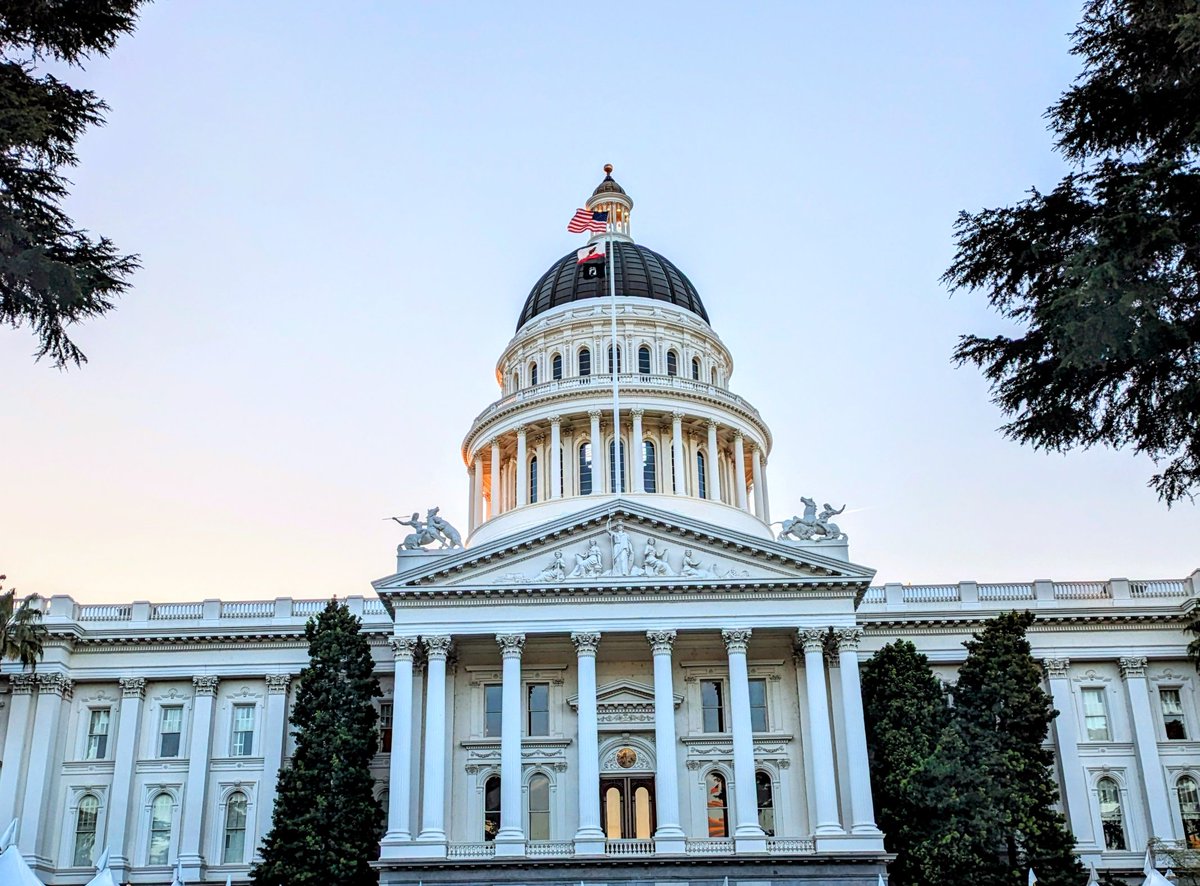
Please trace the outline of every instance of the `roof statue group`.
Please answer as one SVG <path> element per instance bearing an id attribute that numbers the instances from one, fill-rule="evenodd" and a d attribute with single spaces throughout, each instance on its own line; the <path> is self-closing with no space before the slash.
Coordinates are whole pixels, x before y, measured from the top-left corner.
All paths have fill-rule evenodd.
<path id="1" fill-rule="evenodd" d="M 427 510 L 425 522 L 421 520 L 418 512 L 414 512 L 410 519 L 405 520 L 394 516 L 389 518 L 399 524 L 412 527 L 414 531 L 405 537 L 398 550 L 418 550 L 437 542 L 440 549 L 455 548 L 462 547 L 461 535 L 451 524 L 439 515 L 439 506 Z"/>
<path id="2" fill-rule="evenodd" d="M 848 537 L 829 519 L 845 511 L 845 505 L 835 510 L 829 503 L 825 503 L 821 512 L 817 513 L 815 500 L 807 497 L 800 497 L 805 506 L 803 516 L 795 516 L 782 522 L 782 528 L 777 538 L 782 541 L 845 541 Z"/>

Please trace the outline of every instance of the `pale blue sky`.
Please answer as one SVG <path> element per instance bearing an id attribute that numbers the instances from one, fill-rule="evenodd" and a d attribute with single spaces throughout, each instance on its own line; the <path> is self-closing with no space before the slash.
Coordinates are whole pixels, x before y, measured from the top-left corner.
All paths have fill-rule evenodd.
<path id="1" fill-rule="evenodd" d="M 94 87 L 112 106 L 107 127 L 84 138 L 71 208 L 80 222 L 141 255 L 145 266 L 117 311 L 76 331 L 92 362 L 66 374 L 32 361 L 30 333 L 0 330 L 0 390 L 6 470 L 0 515 L 0 568 L 22 592 L 69 593 L 82 601 L 370 594 L 369 580 L 390 572 L 399 529 L 380 518 L 436 504 L 458 525 L 465 524 L 467 484 L 458 446 L 472 418 L 497 395 L 493 369 L 530 286 L 551 262 L 578 243 L 563 227 L 610 163 L 635 201 L 633 235 L 689 273 L 737 364 L 731 386 L 758 407 L 776 434 L 770 465 L 773 515 L 796 512 L 801 494 L 847 504 L 852 558 L 879 570 L 879 579 L 916 582 L 1181 577 L 1200 564 L 1200 511 L 1189 503 L 1168 511 L 1145 485 L 1153 466 L 1126 453 L 1039 454 L 1003 440 L 979 373 L 949 364 L 957 333 L 1002 329 L 977 296 L 948 296 L 937 280 L 952 255 L 950 231 L 957 210 L 1013 202 L 1031 185 L 1051 186 L 1062 173 L 1041 115 L 1077 71 L 1067 49 L 1079 2 L 703 4 L 157 3 L 146 8 L 137 33 L 72 80 Z"/>

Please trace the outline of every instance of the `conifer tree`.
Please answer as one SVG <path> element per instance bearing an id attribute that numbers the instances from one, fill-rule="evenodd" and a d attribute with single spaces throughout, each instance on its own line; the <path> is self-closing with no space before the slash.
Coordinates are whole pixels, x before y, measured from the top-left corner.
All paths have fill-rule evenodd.
<path id="1" fill-rule="evenodd" d="M 1025 632 L 1034 619 L 1033 614 L 1012 612 L 997 617 L 965 644 L 968 654 L 952 693 L 954 702 L 951 733 L 941 751 L 940 764 L 948 769 L 948 782 L 958 781 L 957 795 L 968 802 L 956 804 L 951 819 L 964 825 L 961 829 L 978 847 L 976 870 L 958 869 L 967 881 L 984 886 L 1021 886 L 1031 866 L 1044 886 L 1079 886 L 1086 874 L 1073 852 L 1074 840 L 1062 816 L 1053 808 L 1058 792 L 1051 775 L 1052 751 L 1043 746 L 1052 720 L 1058 715 L 1042 685 L 1042 669 L 1032 656 Z"/>
<path id="2" fill-rule="evenodd" d="M 290 766 L 280 771 L 271 830 L 264 842 L 263 859 L 252 871 L 252 881 L 263 886 L 364 886 L 379 881 L 369 863 L 378 857 L 379 843 L 385 828 L 385 814 L 373 794 L 373 778 L 369 766 L 378 746 L 377 713 L 371 699 L 381 696 L 368 643 L 360 631 L 361 623 L 345 605 L 332 600 L 321 614 L 308 622 L 305 634 L 309 644 L 310 663 L 300 675 L 296 701 L 291 720 L 297 747 Z"/>
<path id="3" fill-rule="evenodd" d="M 924 655 L 909 641 L 899 640 L 880 649 L 862 668 L 862 688 L 871 775 L 877 823 L 886 836 L 886 848 L 898 856 L 889 867 L 889 881 L 900 886 L 931 886 L 938 881 L 923 874 L 929 842 L 938 830 L 938 820 L 928 814 L 932 801 L 927 777 L 939 740 L 950 719 L 946 694 Z"/>

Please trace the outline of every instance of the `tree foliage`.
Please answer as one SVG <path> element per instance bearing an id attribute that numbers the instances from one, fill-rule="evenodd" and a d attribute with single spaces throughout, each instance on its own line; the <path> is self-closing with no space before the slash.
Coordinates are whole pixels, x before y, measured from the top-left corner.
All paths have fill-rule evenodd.
<path id="1" fill-rule="evenodd" d="M 1161 468 L 1149 483 L 1168 504 L 1191 497 L 1200 484 L 1200 101 L 1200 14 L 1194 0 L 1087 0 L 1083 20 L 1073 35 L 1073 53 L 1083 60 L 1083 73 L 1047 113 L 1058 150 L 1073 168 L 1049 194 L 1035 190 L 1017 205 L 960 214 L 955 229 L 957 252 L 943 279 L 953 290 L 980 290 L 999 314 L 1019 326 L 1019 335 L 962 336 L 954 353 L 957 362 L 978 365 L 991 385 L 993 399 L 1009 419 L 1002 429 L 1012 439 L 1049 451 L 1108 444 L 1146 454 Z"/>
<path id="2" fill-rule="evenodd" d="M 301 674 L 291 721 L 297 746 L 290 766 L 280 771 L 271 830 L 265 839 L 261 862 L 252 869 L 252 881 L 263 886 L 362 886 L 378 882 L 369 862 L 378 857 L 379 841 L 385 829 L 385 815 L 373 792 L 374 780 L 369 768 L 378 746 L 377 713 L 371 699 L 381 696 L 368 643 L 360 631 L 361 623 L 344 604 L 331 601 L 322 613 L 306 624 L 310 663 Z"/>
<path id="3" fill-rule="evenodd" d="M 23 666 L 33 669 L 42 657 L 47 631 L 42 621 L 42 612 L 37 607 L 38 595 L 31 595 L 18 602 L 15 589 L 4 591 L 0 584 L 0 660 L 20 661 Z M 7 579 L 5 575 L 0 575 L 0 583 Z"/>
<path id="4" fill-rule="evenodd" d="M 0 322 L 15 328 L 31 326 L 38 340 L 37 358 L 49 356 L 55 365 L 80 364 L 87 359 L 67 333 L 71 324 L 108 312 L 138 266 L 136 256 L 122 255 L 110 239 L 81 230 L 61 207 L 70 185 L 62 170 L 77 165 L 76 142 L 88 127 L 102 124 L 107 105 L 90 90 L 75 89 L 51 74 L 38 72 L 39 63 L 48 59 L 75 66 L 92 54 L 108 54 L 120 36 L 133 30 L 139 0 L 1 0 L 0 5 Z"/>
<path id="5" fill-rule="evenodd" d="M 1010 612 L 993 620 L 965 644 L 968 654 L 952 692 L 950 708 L 927 662 L 911 644 L 901 641 L 883 648 L 864 668 L 863 693 L 878 819 L 897 858 L 888 876 L 896 886 L 929 886 L 951 882 L 968 882 L 982 886 L 1023 886 L 1031 866 L 1044 886 L 1078 886 L 1086 875 L 1073 853 L 1074 839 L 1054 807 L 1058 793 L 1051 777 L 1052 753 L 1042 746 L 1055 713 L 1041 684 L 1042 671 L 1031 655 L 1025 632 L 1034 616 Z"/>

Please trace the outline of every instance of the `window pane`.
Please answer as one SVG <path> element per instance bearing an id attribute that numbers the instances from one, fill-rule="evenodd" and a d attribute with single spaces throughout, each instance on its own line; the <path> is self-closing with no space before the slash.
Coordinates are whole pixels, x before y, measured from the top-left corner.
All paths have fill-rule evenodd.
<path id="1" fill-rule="evenodd" d="M 701 681 L 701 695 L 704 732 L 724 732 L 722 693 L 722 686 L 720 681 L 707 681 Z"/>
<path id="2" fill-rule="evenodd" d="M 1185 723 L 1180 691 L 1176 689 L 1160 689 L 1160 699 L 1164 722 L 1166 737 L 1172 740 L 1181 740 L 1187 738 L 1187 732 Z"/>
<path id="3" fill-rule="evenodd" d="M 697 452 L 696 458 L 697 462 L 698 497 L 703 498 L 707 498 L 707 482 L 705 466 L 705 458 L 703 452 Z"/>
<path id="4" fill-rule="evenodd" d="M 250 705 L 234 705 L 234 731 L 231 752 L 232 756 L 250 756 L 253 752 L 254 707 Z"/>
<path id="5" fill-rule="evenodd" d="M 485 686 L 485 736 L 498 737 L 501 733 L 502 707 L 502 686 L 498 684 L 490 684 Z"/>
<path id="6" fill-rule="evenodd" d="M 767 732 L 768 726 L 766 692 L 766 681 L 762 679 L 751 679 L 749 683 L 751 723 L 752 731 L 759 732 Z"/>
<path id="7" fill-rule="evenodd" d="M 656 472 L 655 449 L 654 444 L 650 441 L 644 441 L 643 448 L 643 486 L 646 493 L 656 493 Z"/>
<path id="8" fill-rule="evenodd" d="M 529 503 L 537 503 L 538 499 L 538 458 L 535 456 L 529 460 Z"/>
<path id="9" fill-rule="evenodd" d="M 1097 784 L 1098 799 L 1106 850 L 1123 850 L 1127 849 L 1123 822 L 1123 817 L 1118 786 L 1114 780 L 1107 778 L 1102 778 Z"/>
<path id="10" fill-rule="evenodd" d="M 528 685 L 527 705 L 528 713 L 528 734 L 532 736 L 543 736 L 549 734 L 548 696 L 549 692 L 549 684 L 537 683 Z"/>
<path id="11" fill-rule="evenodd" d="M 159 794 L 152 803 L 148 860 L 149 865 L 166 865 L 168 861 L 171 838 L 171 828 L 172 800 L 168 794 Z"/>
<path id="12" fill-rule="evenodd" d="M 670 376 L 675 376 L 678 372 L 678 359 L 676 353 L 673 351 L 669 351 L 667 355 L 667 374 Z"/>
<path id="13" fill-rule="evenodd" d="M 650 350 L 646 347 L 641 347 L 638 352 L 638 369 L 640 374 L 649 374 L 651 370 L 650 359 Z"/>
<path id="14" fill-rule="evenodd" d="M 773 794 L 770 776 L 766 772 L 758 771 L 755 778 L 759 824 L 768 836 L 775 836 L 775 825 L 773 803 Z"/>
<path id="15" fill-rule="evenodd" d="M 379 730 L 380 742 L 379 747 L 380 753 L 391 753 L 393 718 L 393 705 L 390 703 L 381 703 L 380 707 Z"/>
<path id="16" fill-rule="evenodd" d="M 578 359 L 579 371 L 579 376 L 589 376 L 591 373 L 590 352 L 587 348 L 580 350 Z"/>
<path id="17" fill-rule="evenodd" d="M 707 815 L 708 837 L 713 838 L 723 838 L 728 836 L 728 831 L 726 819 L 726 786 L 724 778 L 719 774 L 710 772 L 706 778 L 707 798 Z"/>
<path id="18" fill-rule="evenodd" d="M 230 864 L 239 864 L 244 862 L 245 831 L 246 827 L 247 797 L 240 793 L 234 793 L 228 800 L 226 814 L 226 824 L 223 851 L 223 863 Z"/>
<path id="19" fill-rule="evenodd" d="M 75 845 L 73 862 L 74 866 L 81 867 L 90 866 L 93 862 L 93 853 L 95 845 L 99 803 L 96 797 L 89 794 L 81 798 L 78 805 L 75 834 Z"/>
<path id="20" fill-rule="evenodd" d="M 579 486 L 581 495 L 588 495 L 592 494 L 592 485 L 591 466 L 592 460 L 591 451 L 591 447 L 589 443 L 585 443 L 580 446 L 578 451 L 579 457 Z"/>
<path id="21" fill-rule="evenodd" d="M 624 492 L 626 484 L 625 467 L 625 452 L 624 441 L 621 441 L 619 459 L 615 455 L 614 442 L 610 440 L 609 450 L 610 472 L 610 489 L 614 492 Z M 620 475 L 620 486 L 617 485 L 617 472 L 618 466 Z"/>
<path id="22" fill-rule="evenodd" d="M 549 840 L 550 802 L 549 791 L 550 783 L 548 777 L 541 775 L 534 775 L 529 782 L 529 840 Z"/>
<path id="23" fill-rule="evenodd" d="M 1177 782 L 1177 792 L 1186 847 L 1192 850 L 1200 849 L 1200 790 L 1195 779 L 1190 776 L 1185 776 Z"/>
<path id="24" fill-rule="evenodd" d="M 552 376 L 553 380 L 560 380 L 563 376 L 563 364 L 561 355 L 555 354 L 552 359 Z"/>
<path id="25" fill-rule="evenodd" d="M 1088 740 L 1093 741 L 1109 741 L 1110 737 L 1104 693 L 1102 688 L 1087 688 L 1082 690 L 1085 716 L 1085 724 Z"/>
<path id="26" fill-rule="evenodd" d="M 85 755 L 86 759 L 102 759 L 106 757 L 110 712 L 108 708 L 92 710 L 89 715 L 88 734 Z"/>
<path id="27" fill-rule="evenodd" d="M 605 790 L 605 829 L 607 839 L 620 839 L 624 836 L 622 828 L 623 814 L 623 795 L 619 787 L 611 786 Z"/>
<path id="28" fill-rule="evenodd" d="M 651 818 L 651 800 L 649 788 L 640 785 L 634 792 L 634 838 L 639 839 L 650 839 L 652 827 Z"/>
<path id="29" fill-rule="evenodd" d="M 692 362 L 692 376 L 693 380 L 700 380 L 700 375 L 701 365 L 699 360 L 694 358 Z"/>
<path id="30" fill-rule="evenodd" d="M 483 837 L 484 841 L 491 841 L 495 839 L 500 827 L 501 795 L 501 785 L 499 776 L 492 776 L 485 783 L 484 807 L 485 811 Z"/>

